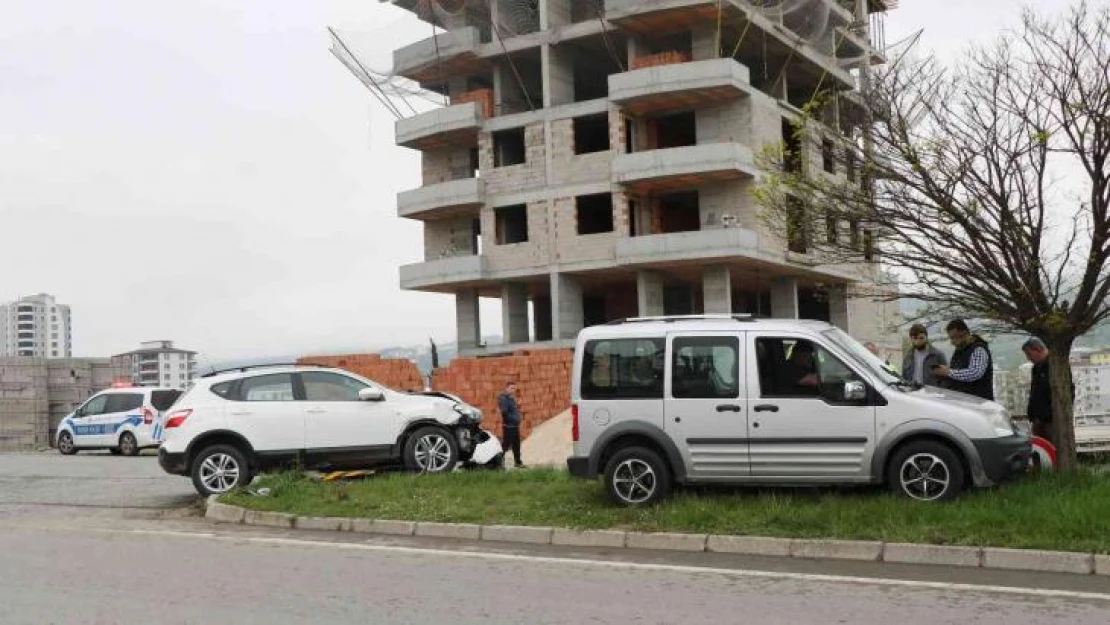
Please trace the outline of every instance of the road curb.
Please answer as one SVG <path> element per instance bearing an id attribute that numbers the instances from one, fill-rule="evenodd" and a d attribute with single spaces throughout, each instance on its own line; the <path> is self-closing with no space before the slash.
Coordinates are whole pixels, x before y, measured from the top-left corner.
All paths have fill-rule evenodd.
<path id="1" fill-rule="evenodd" d="M 303 517 L 277 512 L 262 512 L 222 503 L 214 496 L 208 499 L 205 518 L 213 522 L 307 530 L 429 537 L 535 545 L 547 545 L 667 551 L 705 552 L 770 557 L 786 557 L 802 559 L 871 561 L 907 564 L 1092 575 L 1110 575 L 1110 555 L 1089 553 L 980 547 L 815 539 L 798 539 L 749 536 L 638 532 L 614 530 L 581 530 L 548 527 L 419 522 L 361 518 L 350 519 Z"/>

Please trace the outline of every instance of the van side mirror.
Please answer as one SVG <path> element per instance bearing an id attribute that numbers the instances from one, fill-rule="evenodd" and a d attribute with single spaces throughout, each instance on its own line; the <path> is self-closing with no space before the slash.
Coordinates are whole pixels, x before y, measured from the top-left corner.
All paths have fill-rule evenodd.
<path id="1" fill-rule="evenodd" d="M 382 391 L 378 389 L 369 387 L 359 390 L 358 396 L 360 401 L 371 401 L 376 402 L 384 400 L 384 395 Z"/>
<path id="2" fill-rule="evenodd" d="M 867 388 L 864 382 L 860 381 L 848 381 L 844 383 L 844 401 L 861 401 L 867 399 Z"/>

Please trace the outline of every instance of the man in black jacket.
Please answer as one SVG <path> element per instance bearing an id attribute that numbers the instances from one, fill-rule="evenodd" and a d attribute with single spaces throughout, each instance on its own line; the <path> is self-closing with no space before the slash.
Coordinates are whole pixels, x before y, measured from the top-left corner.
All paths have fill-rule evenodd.
<path id="1" fill-rule="evenodd" d="M 963 319 L 954 319 L 946 327 L 946 332 L 955 349 L 951 358 L 949 366 L 940 366 L 934 369 L 935 375 L 943 380 L 943 387 L 989 400 L 994 400 L 993 379 L 993 360 L 987 342 L 977 335 L 972 333 Z"/>
<path id="2" fill-rule="evenodd" d="M 1031 383 L 1026 415 L 1031 424 L 1033 434 L 1047 440 L 1055 445 L 1052 430 L 1053 415 L 1052 410 L 1052 399 L 1048 359 L 1049 351 L 1044 343 L 1038 338 L 1031 338 L 1022 345 L 1022 350 L 1027 358 L 1033 365 L 1031 376 Z M 1072 384 L 1072 393 L 1074 398 L 1074 384 Z"/>

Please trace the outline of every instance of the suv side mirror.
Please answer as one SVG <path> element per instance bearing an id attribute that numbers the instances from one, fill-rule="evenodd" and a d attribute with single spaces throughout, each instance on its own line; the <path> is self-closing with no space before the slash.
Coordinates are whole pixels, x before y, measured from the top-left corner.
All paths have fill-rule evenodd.
<path id="1" fill-rule="evenodd" d="M 867 388 L 864 382 L 860 381 L 848 381 L 844 383 L 844 401 L 861 401 L 867 398 Z"/>
<path id="2" fill-rule="evenodd" d="M 384 400 L 384 395 L 382 391 L 378 389 L 369 387 L 359 390 L 358 396 L 360 401 L 373 401 L 375 402 Z"/>

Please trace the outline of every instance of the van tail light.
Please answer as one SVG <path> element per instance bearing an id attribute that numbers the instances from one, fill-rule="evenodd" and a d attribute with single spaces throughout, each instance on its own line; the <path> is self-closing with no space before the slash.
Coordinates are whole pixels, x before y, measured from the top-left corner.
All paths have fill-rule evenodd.
<path id="1" fill-rule="evenodd" d="M 192 412 L 191 408 L 184 410 L 180 410 L 170 414 L 165 423 L 164 428 L 168 430 L 174 428 L 181 426 Z"/>
<path id="2" fill-rule="evenodd" d="M 573 442 L 579 442 L 579 409 L 577 404 L 572 404 L 571 410 L 572 420 L 572 438 Z"/>
<path id="3" fill-rule="evenodd" d="M 152 411 L 148 408 L 143 408 L 143 420 L 144 424 L 149 425 L 153 423 L 154 416 Z"/>

